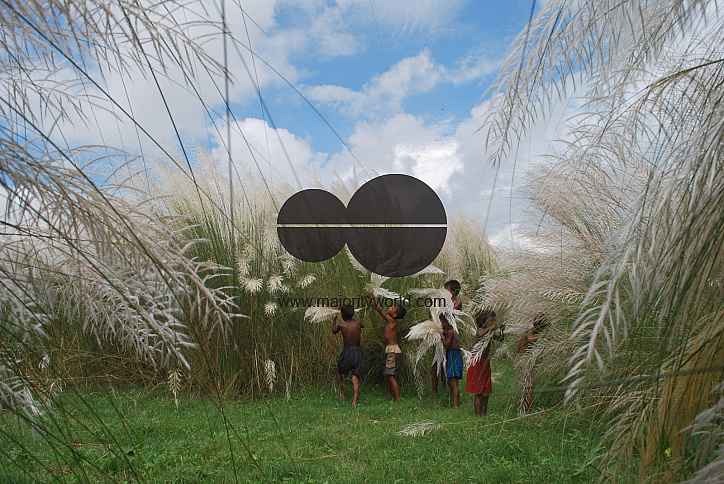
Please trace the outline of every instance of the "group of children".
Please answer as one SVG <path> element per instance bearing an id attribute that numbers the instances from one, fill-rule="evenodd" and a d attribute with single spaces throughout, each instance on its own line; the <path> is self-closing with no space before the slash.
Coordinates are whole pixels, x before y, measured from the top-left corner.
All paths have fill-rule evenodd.
<path id="1" fill-rule="evenodd" d="M 465 391 L 475 395 L 474 402 L 475 411 L 478 416 L 485 416 L 487 412 L 488 398 L 492 391 L 492 379 L 489 355 L 491 340 L 503 340 L 503 325 L 496 325 L 494 311 L 483 310 L 476 317 L 477 330 L 473 347 L 480 356 L 469 368 Z M 367 373 L 367 366 L 360 346 L 361 330 L 364 326 L 354 315 L 354 308 L 349 303 L 340 309 L 343 322 L 338 322 L 338 314 L 334 318 L 332 324 L 332 334 L 342 331 L 344 347 L 338 360 L 336 379 L 339 386 L 338 400 L 345 400 L 343 377 L 351 372 L 353 385 L 353 407 L 357 407 L 359 392 L 359 379 Z M 386 398 L 400 401 L 400 390 L 397 378 L 400 373 L 402 354 L 398 344 L 399 333 L 397 321 L 405 316 L 406 310 L 402 305 L 393 306 L 386 311 L 380 307 L 372 296 L 367 294 L 372 306 L 385 321 L 384 336 L 386 341 L 385 356 L 383 371 L 387 392 Z M 442 329 L 442 345 L 445 351 L 446 365 L 446 380 L 451 392 L 453 409 L 458 409 L 460 398 L 459 381 L 463 375 L 463 357 L 461 352 L 459 335 L 444 313 L 439 316 Z M 461 287 L 458 281 L 450 280 L 443 286 L 450 292 L 454 310 L 461 310 L 462 302 L 458 297 Z M 433 363 L 432 370 L 432 396 L 437 395 L 438 383 L 437 365 Z"/>

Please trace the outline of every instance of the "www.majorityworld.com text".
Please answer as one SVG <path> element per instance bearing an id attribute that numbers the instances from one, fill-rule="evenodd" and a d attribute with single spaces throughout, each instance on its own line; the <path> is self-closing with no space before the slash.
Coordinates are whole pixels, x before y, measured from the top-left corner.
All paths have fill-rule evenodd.
<path id="1" fill-rule="evenodd" d="M 350 304 L 356 308 L 371 308 L 373 298 L 377 305 L 381 307 L 391 307 L 400 305 L 407 308 L 414 307 L 446 307 L 446 298 L 440 297 L 398 297 L 394 298 L 386 297 L 369 297 L 365 296 L 353 297 L 344 297 L 340 295 L 337 297 L 309 297 L 303 298 L 283 297 L 277 298 L 277 303 L 279 307 L 317 307 L 340 308 L 346 304 Z"/>

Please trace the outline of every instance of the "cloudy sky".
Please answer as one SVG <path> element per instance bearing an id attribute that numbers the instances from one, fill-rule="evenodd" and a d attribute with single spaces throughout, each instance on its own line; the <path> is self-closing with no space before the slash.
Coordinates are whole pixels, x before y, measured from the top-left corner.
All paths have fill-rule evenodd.
<path id="1" fill-rule="evenodd" d="M 488 165 L 484 133 L 479 130 L 491 96 L 484 94 L 494 79 L 512 41 L 527 25 L 532 1 L 491 2 L 476 0 L 349 0 L 336 2 L 323 0 L 225 0 L 231 38 L 228 45 L 228 65 L 234 81 L 228 87 L 232 115 L 231 150 L 234 162 L 243 164 L 273 182 L 285 181 L 296 188 L 310 187 L 314 171 L 327 183 L 336 175 L 349 178 L 356 171 L 362 182 L 381 173 L 406 173 L 422 179 L 438 193 L 449 215 L 459 212 L 486 223 L 486 232 L 496 245 L 508 245 L 520 222 L 521 204 L 517 192 L 529 161 L 545 153 L 561 129 L 566 112 L 558 112 L 535 130 L 499 169 Z M 219 76 L 199 76 L 191 90 L 180 72 L 171 71 L 158 79 L 160 90 L 148 76 L 105 77 L 106 88 L 160 144 L 179 147 L 174 125 L 184 143 L 208 146 L 221 163 L 225 163 L 228 137 L 224 120 L 226 87 Z M 99 133 L 84 129 L 64 134 L 64 139 L 80 143 L 101 135 L 104 142 L 129 147 L 148 144 L 133 125 L 100 111 L 95 118 Z M 220 2 L 208 2 L 196 11 L 199 20 L 220 18 Z M 223 45 L 218 37 L 209 41 L 206 48 L 219 60 L 223 59 Z M 199 26 L 198 35 L 209 33 Z"/>

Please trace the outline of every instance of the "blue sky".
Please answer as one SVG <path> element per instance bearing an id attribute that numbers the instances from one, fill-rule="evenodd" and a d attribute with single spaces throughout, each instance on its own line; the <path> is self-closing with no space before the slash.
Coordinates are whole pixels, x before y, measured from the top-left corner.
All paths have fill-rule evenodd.
<path id="1" fill-rule="evenodd" d="M 225 0 L 229 25 L 234 41 L 229 49 L 229 69 L 234 78 L 229 93 L 234 118 L 231 140 L 233 161 L 247 166 L 273 182 L 286 182 L 296 188 L 311 186 L 314 171 L 327 184 L 337 175 L 347 179 L 358 171 L 362 183 L 375 174 L 404 173 L 421 178 L 439 194 L 449 215 L 462 211 L 466 216 L 486 222 L 486 231 L 496 245 L 510 245 L 510 235 L 517 232 L 523 207 L 517 193 L 528 164 L 550 149 L 550 140 L 559 135 L 565 112 L 560 110 L 521 142 L 521 149 L 498 172 L 486 162 L 485 134 L 479 130 L 491 96 L 482 97 L 493 81 L 512 41 L 527 25 L 532 1 L 495 2 L 458 0 L 426 0 L 383 2 L 379 0 L 349 0 L 337 2 L 318 0 Z M 182 85 L 183 74 L 172 69 L 160 78 L 161 89 L 183 141 L 208 146 L 220 163 L 226 163 L 226 129 L 223 125 L 223 76 L 202 74 L 194 83 L 204 102 L 215 111 L 209 118 L 198 98 Z M 162 145 L 177 146 L 176 135 L 157 88 L 147 77 L 131 75 L 123 79 L 111 76 L 104 79 L 105 87 Z M 64 128 L 64 139 L 80 144 L 99 141 L 133 150 L 138 148 L 138 135 L 133 125 L 108 113 L 96 112 L 90 129 Z M 220 19 L 220 1 L 203 2 L 195 7 L 199 20 Z M 205 48 L 220 62 L 224 55 L 219 36 L 208 41 Z M 189 34 L 199 36 L 214 32 L 209 26 L 197 26 Z M 256 84 L 271 117 L 261 109 Z M 149 148 L 148 139 L 140 143 Z M 323 119 L 307 103 L 314 106 Z"/>

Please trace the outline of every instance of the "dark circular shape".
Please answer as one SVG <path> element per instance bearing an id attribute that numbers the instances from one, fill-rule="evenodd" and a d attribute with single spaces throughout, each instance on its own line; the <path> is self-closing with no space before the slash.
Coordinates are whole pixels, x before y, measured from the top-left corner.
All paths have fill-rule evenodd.
<path id="1" fill-rule="evenodd" d="M 345 230 L 345 238 L 348 246 L 354 257 L 367 269 L 381 275 L 391 277 L 401 277 L 413 274 L 423 269 L 432 263 L 442 249 L 446 236 L 447 227 L 403 226 L 405 225 L 446 225 L 447 219 L 443 205 L 436 193 L 425 183 L 411 176 L 399 174 L 391 174 L 374 178 L 358 189 L 349 202 L 347 209 L 347 220 L 349 224 L 372 225 L 389 224 L 402 226 L 390 227 L 353 226 Z"/>
<path id="2" fill-rule="evenodd" d="M 345 236 L 343 227 L 322 227 L 318 225 L 339 224 L 346 224 L 346 210 L 344 204 L 332 194 L 323 190 L 315 189 L 309 189 L 297 193 L 288 199 L 280 209 L 277 220 L 277 232 L 281 243 L 288 252 L 298 259 L 308 262 L 318 262 L 326 260 L 337 254 L 343 247 L 345 243 Z"/>
<path id="3" fill-rule="evenodd" d="M 443 205 L 436 193 L 425 183 L 414 177 L 402 174 L 390 174 L 377 177 L 367 182 L 358 189 L 349 201 L 347 209 L 347 219 L 350 224 L 447 224 L 447 219 Z"/>
<path id="4" fill-rule="evenodd" d="M 364 267 L 373 272 L 386 277 L 404 277 L 418 272 L 432 263 L 443 247 L 446 236 L 446 227 L 359 227 L 345 229 L 345 237 L 349 249 L 352 254 Z"/>

